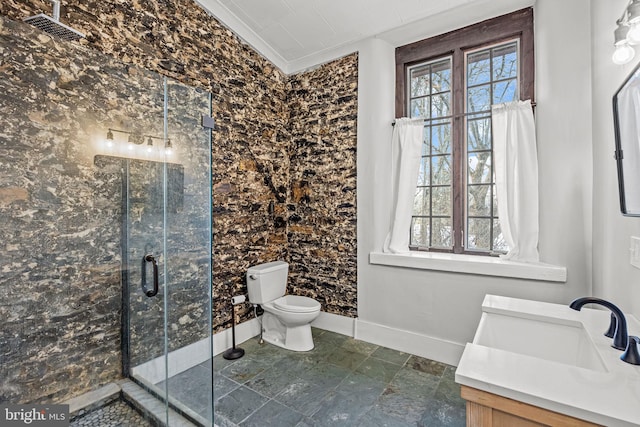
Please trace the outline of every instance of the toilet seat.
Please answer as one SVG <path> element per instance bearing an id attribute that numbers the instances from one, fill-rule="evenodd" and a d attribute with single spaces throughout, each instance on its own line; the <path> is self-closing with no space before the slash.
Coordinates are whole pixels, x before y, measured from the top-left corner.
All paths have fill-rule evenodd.
<path id="1" fill-rule="evenodd" d="M 313 299 L 308 297 L 292 295 L 286 295 L 273 301 L 273 306 L 278 309 L 283 311 L 297 313 L 311 313 L 320 310 L 320 303 Z"/>

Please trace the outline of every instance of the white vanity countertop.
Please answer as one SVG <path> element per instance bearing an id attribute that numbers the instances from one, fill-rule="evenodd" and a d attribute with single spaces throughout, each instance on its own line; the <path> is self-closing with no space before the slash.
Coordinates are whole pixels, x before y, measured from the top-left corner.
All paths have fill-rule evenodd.
<path id="1" fill-rule="evenodd" d="M 640 426 L 640 367 L 623 362 L 619 358 L 622 352 L 611 347 L 612 340 L 602 335 L 609 325 L 610 311 L 583 308 L 580 312 L 563 305 L 487 295 L 483 303 L 483 312 L 500 314 L 545 322 L 574 326 L 582 324 L 602 359 L 606 373 L 471 343 L 467 344 L 455 374 L 456 383 L 606 426 Z M 640 324 L 633 316 L 626 316 L 629 335 L 640 335 Z"/>

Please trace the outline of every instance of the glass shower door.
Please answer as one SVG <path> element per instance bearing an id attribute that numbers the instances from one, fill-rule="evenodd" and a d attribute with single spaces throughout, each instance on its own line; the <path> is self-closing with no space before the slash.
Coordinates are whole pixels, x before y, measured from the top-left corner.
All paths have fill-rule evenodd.
<path id="1" fill-rule="evenodd" d="M 213 409 L 211 321 L 211 130 L 203 125 L 203 117 L 211 116 L 211 97 L 208 93 L 163 77 L 162 86 L 160 128 L 155 135 L 144 135 L 140 150 L 150 148 L 147 159 L 127 159 L 123 189 L 124 207 L 123 241 L 127 265 L 122 276 L 125 286 L 123 335 L 125 342 L 123 352 L 125 373 L 159 398 L 165 406 L 164 421 L 169 424 L 170 413 L 174 411 L 202 425 L 213 425 Z"/>

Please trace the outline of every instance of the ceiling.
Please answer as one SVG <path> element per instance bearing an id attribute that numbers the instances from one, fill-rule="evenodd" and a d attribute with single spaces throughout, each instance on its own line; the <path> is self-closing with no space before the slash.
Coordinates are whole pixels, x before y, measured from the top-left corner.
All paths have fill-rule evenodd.
<path id="1" fill-rule="evenodd" d="M 498 6 L 506 9 L 517 10 L 523 3 L 532 4 L 533 0 L 325 0 L 198 0 L 201 5 L 284 71 L 290 72 L 322 62 L 319 58 L 341 50 L 369 37 L 382 35 L 420 22 L 430 18 L 443 17 L 448 14 L 459 15 L 464 10 L 466 22 L 470 23 L 474 13 L 482 14 L 488 9 L 494 9 Z M 479 8 L 477 12 L 471 11 L 473 7 Z M 436 23 L 435 27 L 441 26 L 442 22 Z M 425 35 L 429 31 L 423 27 Z"/>

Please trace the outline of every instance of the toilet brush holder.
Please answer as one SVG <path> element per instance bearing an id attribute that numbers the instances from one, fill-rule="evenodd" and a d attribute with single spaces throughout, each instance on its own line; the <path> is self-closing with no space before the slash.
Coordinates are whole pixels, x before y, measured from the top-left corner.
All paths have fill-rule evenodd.
<path id="1" fill-rule="evenodd" d="M 231 298 L 232 312 L 232 348 L 226 350 L 223 354 L 223 358 L 229 360 L 233 360 L 241 358 L 245 353 L 244 348 L 236 347 L 235 332 L 235 306 L 244 302 L 246 298 L 242 295 L 240 296 L 235 296 Z"/>

